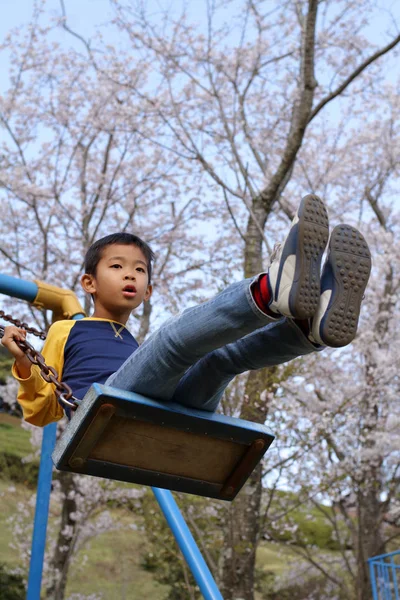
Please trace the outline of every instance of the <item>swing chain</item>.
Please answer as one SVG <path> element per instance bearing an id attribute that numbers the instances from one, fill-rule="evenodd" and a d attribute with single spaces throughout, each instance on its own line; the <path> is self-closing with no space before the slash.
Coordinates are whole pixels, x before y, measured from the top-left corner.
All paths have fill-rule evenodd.
<path id="1" fill-rule="evenodd" d="M 55 387 L 55 394 L 57 399 L 61 404 L 66 406 L 73 410 L 78 408 L 77 398 L 74 397 L 72 390 L 68 384 L 59 380 L 57 371 L 51 366 L 47 365 L 42 354 L 37 350 L 27 341 L 15 341 L 18 347 L 22 350 L 33 365 L 37 365 L 40 369 L 40 374 L 47 383 L 52 383 Z M 36 329 L 17 319 L 15 319 L 10 315 L 4 313 L 4 311 L 0 311 L 0 317 L 4 320 L 12 323 L 16 326 L 22 328 L 43 340 L 46 339 L 46 334 L 42 331 Z M 0 338 L 4 336 L 4 327 L 0 326 Z"/>
<path id="2" fill-rule="evenodd" d="M 26 341 L 18 341 L 17 344 L 24 352 L 32 364 L 37 365 L 40 369 L 40 374 L 47 383 L 52 383 L 55 387 L 55 394 L 59 402 L 74 410 L 78 407 L 71 388 L 65 382 L 59 381 L 57 371 L 51 366 L 47 365 L 42 354 Z"/>
<path id="3" fill-rule="evenodd" d="M 35 328 L 31 327 L 26 323 L 14 318 L 10 314 L 6 314 L 4 311 L 0 310 L 0 318 L 6 321 L 10 322 L 16 326 L 16 327 L 25 329 L 29 333 L 33 334 L 43 340 L 47 339 L 46 338 L 46 333 Z M 1 328 L 3 335 L 4 333 L 4 328 Z"/>

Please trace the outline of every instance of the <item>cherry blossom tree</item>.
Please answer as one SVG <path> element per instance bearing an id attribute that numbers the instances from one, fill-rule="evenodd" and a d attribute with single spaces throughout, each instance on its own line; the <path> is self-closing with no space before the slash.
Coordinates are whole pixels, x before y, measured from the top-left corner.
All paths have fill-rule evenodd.
<path id="1" fill-rule="evenodd" d="M 0 97 L 1 148 L 0 155 L 0 189 L 3 211 L 0 227 L 0 262 L 2 272 L 30 280 L 38 279 L 76 291 L 88 313 L 91 302 L 81 294 L 79 283 L 85 251 L 95 239 L 113 231 L 133 231 L 148 241 L 158 254 L 153 277 L 161 308 L 159 316 L 178 309 L 175 298 L 199 297 L 196 274 L 201 267 L 207 274 L 210 263 L 220 260 L 221 244 L 210 248 L 206 239 L 198 240 L 195 231 L 206 214 L 199 201 L 202 185 L 200 178 L 183 197 L 181 191 L 179 160 L 146 140 L 155 135 L 160 122 L 139 101 L 117 84 L 104 77 L 73 47 L 64 47 L 54 39 L 54 24 L 44 25 L 43 7 L 38 6 L 29 27 L 10 33 L 1 48 L 10 55 L 10 86 Z M 46 584 L 49 597 L 63 599 L 69 566 L 88 526 L 87 522 L 97 510 L 101 519 L 110 496 L 107 486 L 99 484 L 97 491 L 82 478 L 60 473 L 54 493 L 61 504 L 58 534 L 56 531 L 47 558 Z M 34 322 L 43 330 L 49 326 L 50 314 L 10 300 L 3 302 L 15 315 Z M 151 304 L 146 304 L 141 315 L 133 317 L 131 325 L 139 340 L 144 339 L 151 325 Z M 141 64 L 136 74 L 145 82 Z"/>
<path id="2" fill-rule="evenodd" d="M 342 555 L 335 565 L 315 553 L 303 537 L 303 556 L 330 585 L 330 597 L 369 598 L 365 558 L 384 549 L 397 522 L 397 439 L 393 432 L 397 417 L 392 402 L 397 392 L 394 368 L 398 356 L 397 307 L 398 267 L 394 252 L 399 210 L 391 203 L 398 176 L 398 103 L 391 75 L 400 39 L 395 15 L 372 2 L 297 0 L 267 3 L 256 0 L 205 2 L 203 19 L 197 24 L 189 8 L 147 11 L 147 3 L 112 0 L 121 44 L 109 43 L 104 32 L 92 41 L 70 28 L 65 4 L 60 2 L 60 26 L 75 42 L 68 56 L 50 40 L 51 30 L 39 26 L 41 14 L 15 49 L 12 89 L 2 99 L 7 142 L 3 152 L 2 181 L 9 207 L 1 252 L 8 272 L 52 278 L 75 290 L 83 249 L 110 223 L 133 223 L 163 256 L 156 264 L 157 289 L 164 310 L 173 312 L 188 302 L 205 298 L 237 276 L 250 276 L 264 269 L 271 245 L 281 239 L 301 195 L 312 191 L 326 198 L 332 222 L 345 219 L 362 227 L 377 258 L 358 338 L 346 351 L 326 352 L 289 366 L 251 373 L 226 397 L 223 408 L 251 421 L 268 422 L 278 438 L 263 464 L 258 466 L 242 494 L 225 511 L 224 539 L 217 571 L 225 599 L 253 600 L 256 549 L 263 535 L 274 539 L 282 529 L 294 531 L 291 502 L 276 492 L 285 480 L 298 495 L 294 505 L 314 506 L 331 524 Z M 34 252 L 26 240 L 26 231 L 38 231 L 38 245 Z M 214 237 L 208 242 L 199 222 L 206 218 Z M 62 259 L 67 255 L 71 264 L 65 283 Z M 149 314 L 143 315 L 141 338 L 149 329 Z M 38 142 L 43 127 L 51 141 Z M 382 22 L 380 39 L 371 29 Z M 35 102 L 32 90 L 42 90 Z"/>
<path id="3" fill-rule="evenodd" d="M 282 397 L 274 401 L 274 410 L 285 411 L 285 426 L 297 439 L 297 446 L 309 445 L 310 452 L 297 460 L 296 469 L 292 474 L 292 485 L 298 485 L 299 495 L 318 508 L 333 527 L 342 555 L 336 570 L 319 565 L 339 590 L 352 587 L 357 598 L 369 598 L 367 558 L 397 547 L 399 541 L 399 484 L 400 450 L 397 429 L 399 407 L 397 370 L 400 333 L 398 329 L 399 250 L 398 243 L 399 207 L 393 196 L 397 191 L 399 170 L 397 101 L 388 85 L 382 94 L 381 117 L 373 123 L 372 135 L 362 130 L 342 151 L 347 160 L 336 187 L 341 191 L 341 209 L 348 220 L 363 223 L 374 257 L 373 276 L 364 301 L 365 310 L 359 334 L 351 346 L 340 351 L 331 351 L 321 360 L 307 360 L 296 378 L 284 382 Z M 314 563 L 319 563 L 314 550 L 306 549 Z M 331 508 L 324 507 L 320 500 L 329 498 Z M 302 421 L 302 428 L 297 434 L 296 422 Z M 306 470 L 308 475 L 307 483 L 301 473 Z M 360 157 L 360 146 L 365 149 Z M 348 589 L 346 597 L 352 597 Z"/>
<path id="4" fill-rule="evenodd" d="M 184 275 L 209 266 L 210 256 L 207 240 L 197 241 L 193 230 L 207 215 L 199 201 L 202 189 L 201 180 L 182 197 L 179 181 L 179 159 L 146 141 L 157 135 L 158 121 L 135 97 L 91 67 L 86 58 L 72 47 L 62 48 L 54 39 L 54 26 L 41 26 L 42 12 L 37 9 L 30 28 L 9 35 L 1 48 L 10 54 L 10 88 L 0 97 L 1 147 L 0 177 L 3 211 L 0 248 L 3 272 L 30 279 L 35 278 L 66 286 L 81 295 L 79 283 L 85 251 L 95 239 L 112 231 L 135 231 L 150 243 L 157 253 L 154 279 L 162 297 L 165 310 L 177 310 L 173 294 L 166 295 L 165 290 L 175 285 L 177 273 L 182 278 L 177 285 L 180 294 L 188 294 L 196 285 L 183 283 Z M 139 336 L 143 339 L 150 325 L 147 312 Z M 49 325 L 45 314 L 32 313 L 42 326 Z M 144 80 L 145 65 L 137 64 L 138 76 Z M 213 248 L 213 260 L 218 261 L 219 248 Z"/>
<path id="5" fill-rule="evenodd" d="M 180 14 L 168 12 L 150 13 L 143 2 L 131 3 L 114 0 L 116 15 L 115 22 L 131 45 L 132 52 L 154 64 L 160 77 L 156 90 L 137 90 L 134 81 L 123 76 L 116 80 L 137 95 L 166 123 L 164 137 L 154 141 L 174 151 L 179 158 L 198 165 L 199 171 L 208 175 L 212 192 L 236 229 L 238 247 L 242 247 L 243 273 L 247 277 L 262 270 L 265 253 L 280 227 L 293 214 L 296 200 L 304 192 L 316 192 L 326 196 L 332 216 L 352 215 L 368 202 L 382 228 L 378 195 L 385 187 L 385 158 L 379 152 L 373 136 L 366 136 L 365 131 L 381 112 L 382 89 L 388 90 L 389 81 L 386 75 L 398 54 L 399 35 L 394 16 L 383 12 L 373 3 L 301 1 L 269 4 L 254 1 L 205 3 L 205 23 L 195 24 L 186 6 Z M 225 598 L 253 598 L 255 553 L 260 536 L 261 468 L 256 469 L 246 491 L 231 508 L 231 536 L 225 547 L 225 565 L 221 581 Z M 279 381 L 279 370 L 250 373 L 240 415 L 264 423 L 272 403 L 260 401 L 261 392 L 269 399 Z M 377 165 L 369 174 L 353 145 L 352 162 L 341 150 L 350 147 L 355 132 L 363 132 Z M 378 549 L 358 539 L 362 546 L 353 577 L 362 594 L 367 598 L 365 558 Z M 91 51 L 91 61 L 114 81 L 116 72 L 124 72 L 118 58 L 109 55 L 112 66 L 107 66 Z M 371 34 L 371 24 L 385 13 L 387 17 L 386 28 L 379 42 Z M 357 195 L 342 200 L 343 182 L 351 176 L 351 170 L 359 185 L 350 187 Z M 369 541 L 376 531 L 376 524 L 367 517 L 358 521 Z M 370 465 L 369 491 L 377 483 Z M 369 222 L 363 210 L 362 226 L 368 234 Z M 392 177 L 398 172 L 393 163 L 387 175 Z M 364 338 L 360 335 L 358 342 L 349 350 L 352 354 Z M 291 423 L 294 427 L 300 416 L 297 410 Z M 365 378 L 358 383 L 365 394 Z M 367 512 L 373 514 L 372 502 Z"/>

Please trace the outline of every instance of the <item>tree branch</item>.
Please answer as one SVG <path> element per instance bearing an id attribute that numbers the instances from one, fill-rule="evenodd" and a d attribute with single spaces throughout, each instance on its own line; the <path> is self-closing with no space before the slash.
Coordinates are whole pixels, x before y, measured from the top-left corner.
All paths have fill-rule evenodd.
<path id="1" fill-rule="evenodd" d="M 376 52 L 362 63 L 336 90 L 321 100 L 313 110 L 309 118 L 308 122 L 311 122 L 318 113 L 331 101 L 342 93 L 354 80 L 359 75 L 370 65 L 397 45 L 400 41 L 400 35 L 399 35 L 386 46 Z"/>

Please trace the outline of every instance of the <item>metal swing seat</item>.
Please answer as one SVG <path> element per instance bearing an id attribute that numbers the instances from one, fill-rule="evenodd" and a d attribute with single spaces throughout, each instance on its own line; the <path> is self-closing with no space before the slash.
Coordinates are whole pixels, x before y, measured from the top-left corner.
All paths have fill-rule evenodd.
<path id="1" fill-rule="evenodd" d="M 90 389 L 55 447 L 52 457 L 56 469 L 200 495 L 229 501 L 233 500 L 275 438 L 267 428 L 259 424 L 204 411 L 190 409 L 177 404 L 158 402 L 137 394 L 94 383 Z"/>

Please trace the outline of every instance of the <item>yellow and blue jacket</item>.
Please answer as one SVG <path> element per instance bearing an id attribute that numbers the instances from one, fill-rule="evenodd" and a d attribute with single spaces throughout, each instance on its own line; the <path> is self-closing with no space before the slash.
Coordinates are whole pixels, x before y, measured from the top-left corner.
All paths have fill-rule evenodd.
<path id="1" fill-rule="evenodd" d="M 75 397 L 82 399 L 93 382 L 104 383 L 138 347 L 137 341 L 122 324 L 105 319 L 89 317 L 79 320 L 64 320 L 55 322 L 50 328 L 42 352 L 47 364 L 55 368 L 61 380 L 70 386 Z M 24 419 L 31 424 L 42 427 L 51 422 L 60 420 L 64 413 L 55 396 L 53 384 L 47 382 L 41 377 L 39 366 L 32 365 L 30 378 L 21 379 L 14 363 L 12 374 L 19 382 L 18 401 L 22 407 Z"/>

